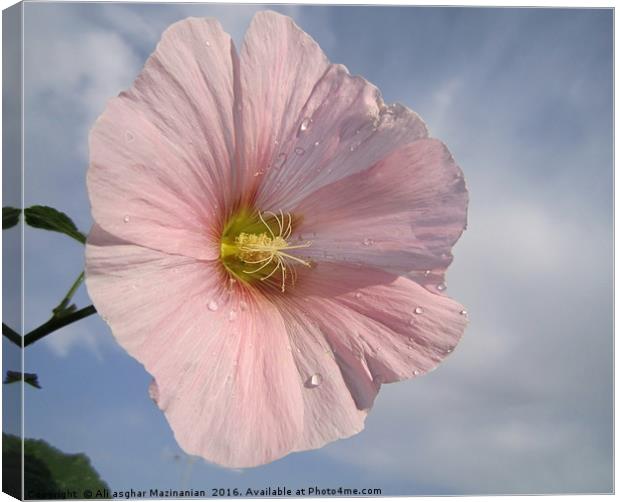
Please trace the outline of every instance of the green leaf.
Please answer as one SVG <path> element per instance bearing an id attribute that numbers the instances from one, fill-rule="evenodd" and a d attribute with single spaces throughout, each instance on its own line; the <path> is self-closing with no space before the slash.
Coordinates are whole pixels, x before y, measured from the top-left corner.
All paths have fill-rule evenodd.
<path id="1" fill-rule="evenodd" d="M 2 229 L 5 230 L 17 225 L 19 221 L 19 217 L 21 213 L 21 209 L 16 208 L 7 206 L 2 208 Z"/>
<path id="2" fill-rule="evenodd" d="M 83 244 L 86 242 L 86 236 L 78 230 L 76 226 L 73 222 L 66 214 L 48 206 L 35 205 L 25 209 L 25 215 L 26 223 L 33 227 L 63 233 L 73 238 Z"/>
<path id="3" fill-rule="evenodd" d="M 92 466 L 88 457 L 84 454 L 67 454 L 53 447 L 43 440 L 24 439 L 24 483 L 26 499 L 79 498 L 110 498 L 108 485 L 102 480 Z M 3 433 L 3 490 L 16 498 L 21 499 L 21 442 L 19 437 Z M 64 492 L 66 496 L 59 496 Z M 90 494 L 84 494 L 90 490 Z M 106 496 L 104 489 L 108 492 Z"/>
<path id="4" fill-rule="evenodd" d="M 21 381 L 23 379 L 25 383 L 26 383 L 36 388 L 40 389 L 41 387 L 38 381 L 38 376 L 33 373 L 25 373 L 7 370 L 5 380 L 2 382 L 5 384 L 9 384 Z"/>

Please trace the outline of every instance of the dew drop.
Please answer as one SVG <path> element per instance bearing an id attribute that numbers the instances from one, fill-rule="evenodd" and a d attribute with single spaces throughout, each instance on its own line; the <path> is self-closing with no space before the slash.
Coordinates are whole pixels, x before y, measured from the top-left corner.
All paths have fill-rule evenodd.
<path id="1" fill-rule="evenodd" d="M 419 371 L 418 370 L 414 370 L 414 375 L 419 375 Z"/>
<path id="2" fill-rule="evenodd" d="M 287 154 L 283 152 L 281 152 L 273 163 L 273 168 L 277 169 L 281 168 L 285 163 L 287 159 Z"/>
<path id="3" fill-rule="evenodd" d="M 424 272 L 424 276 L 427 277 L 431 274 L 431 271 L 429 270 L 427 270 Z"/>
<path id="4" fill-rule="evenodd" d="M 294 151 L 299 156 L 301 156 L 305 154 L 305 150 L 304 149 L 300 147 L 296 147 Z"/>
<path id="5" fill-rule="evenodd" d="M 212 44 L 208 41 L 206 41 L 205 44 L 207 47 L 210 47 L 211 45 Z"/>
<path id="6" fill-rule="evenodd" d="M 311 119 L 307 117 L 302 120 L 302 121 L 299 128 L 299 132 L 304 132 L 309 128 L 311 121 Z"/>
<path id="7" fill-rule="evenodd" d="M 149 386 L 148 391 L 149 396 L 156 404 L 159 397 L 159 389 L 157 384 L 155 380 L 153 380 Z"/>
<path id="8" fill-rule="evenodd" d="M 212 300 L 208 303 L 208 305 L 207 306 L 210 311 L 215 311 L 218 309 L 218 305 L 216 301 Z"/>
<path id="9" fill-rule="evenodd" d="M 323 381 L 323 378 L 321 374 L 317 373 L 314 373 L 307 381 L 307 386 L 311 388 L 315 388 L 321 385 Z"/>
<path id="10" fill-rule="evenodd" d="M 460 315 L 467 316 L 468 314 L 467 310 L 464 309 L 460 311 Z"/>
<path id="11" fill-rule="evenodd" d="M 356 292 L 354 296 L 355 296 L 355 298 L 359 299 L 363 296 L 362 295 L 360 292 Z"/>
<path id="12" fill-rule="evenodd" d="M 437 290 L 442 291 L 443 291 L 447 288 L 446 287 L 445 283 L 441 283 L 436 286 Z"/>
<path id="13" fill-rule="evenodd" d="M 374 240 L 373 240 L 369 238 L 365 238 L 362 242 L 364 246 L 372 246 L 374 244 Z"/>
<path id="14" fill-rule="evenodd" d="M 320 141 L 315 141 L 314 144 L 315 147 L 320 145 Z"/>
<path id="15" fill-rule="evenodd" d="M 237 312 L 234 310 L 230 310 L 228 317 L 228 320 L 231 322 L 235 321 L 237 317 Z"/>
<path id="16" fill-rule="evenodd" d="M 263 170 L 259 170 L 254 173 L 254 177 L 256 177 L 260 176 L 265 173 L 264 172 Z"/>
<path id="17" fill-rule="evenodd" d="M 424 309 L 421 307 L 419 306 L 414 309 L 414 313 L 419 315 L 424 313 Z"/>
<path id="18" fill-rule="evenodd" d="M 127 215 L 125 215 L 123 219 L 124 224 L 125 223 L 129 223 L 130 219 L 131 218 Z"/>

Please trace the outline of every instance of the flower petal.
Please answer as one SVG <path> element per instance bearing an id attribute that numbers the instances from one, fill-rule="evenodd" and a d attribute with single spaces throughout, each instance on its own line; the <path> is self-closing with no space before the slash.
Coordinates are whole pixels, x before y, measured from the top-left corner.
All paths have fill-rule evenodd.
<path id="1" fill-rule="evenodd" d="M 377 88 L 361 77 L 351 75 L 343 65 L 332 65 L 317 83 L 304 107 L 299 111 L 293 109 L 289 112 L 296 117 L 296 126 L 274 154 L 271 167 L 265 174 L 257 196 L 257 205 L 262 208 L 290 210 L 304 198 L 320 188 L 350 175 L 367 169 L 402 146 L 427 136 L 426 126 L 416 113 L 401 105 L 385 105 Z"/>
<path id="2" fill-rule="evenodd" d="M 295 302 L 282 301 L 277 303 L 284 319 L 302 387 L 301 392 L 303 399 L 303 430 L 294 449 L 298 451 L 318 448 L 329 442 L 354 435 L 363 429 L 368 407 L 356 406 L 356 399 L 361 395 L 372 402 L 377 390 L 367 379 L 355 380 L 351 382 L 360 393 L 352 392 L 342 375 L 349 371 L 347 357 L 335 356 L 331 345 L 319 328 L 315 317 L 302 305 Z"/>
<path id="3" fill-rule="evenodd" d="M 240 54 L 239 73 L 239 86 L 236 90 L 237 99 L 235 109 L 238 139 L 238 166 L 239 172 L 238 191 L 245 194 L 246 202 L 252 202 L 253 195 L 261 181 L 261 175 L 277 155 L 280 142 L 292 137 L 299 126 L 298 116 L 317 82 L 328 67 L 329 62 L 317 43 L 297 26 L 291 18 L 272 12 L 258 12 L 247 30 Z"/>
<path id="4" fill-rule="evenodd" d="M 88 187 L 94 220 L 108 231 L 123 239 L 161 251 L 211 259 L 218 256 L 220 250 L 213 240 L 223 211 L 217 209 L 227 206 L 232 180 L 231 166 L 235 145 L 233 114 L 233 68 L 236 57 L 232 41 L 216 20 L 189 18 L 168 28 L 131 89 L 108 102 L 106 109 L 96 122 L 90 134 L 90 166 L 88 174 Z"/>
<path id="5" fill-rule="evenodd" d="M 298 281 L 287 301 L 294 303 L 294 308 L 304 311 L 317 331 L 323 334 L 336 358 L 341 364 L 342 375 L 360 409 L 369 409 L 379 384 L 392 382 L 423 374 L 435 368 L 456 346 L 467 323 L 467 316 L 462 306 L 448 297 L 431 293 L 413 281 L 378 269 L 367 268 L 361 269 L 344 264 L 320 263 L 312 270 L 300 270 Z"/>
<path id="6" fill-rule="evenodd" d="M 425 278 L 441 282 L 442 273 L 452 260 L 451 249 L 465 227 L 468 195 L 461 171 L 444 145 L 436 139 L 421 139 L 398 150 L 366 171 L 355 174 L 322 188 L 304 199 L 292 212 L 304 215 L 296 231 L 304 238 L 312 241 L 312 246 L 303 253 L 318 261 L 343 261 L 377 267 L 398 273 L 420 271 L 420 282 L 424 282 L 424 270 L 434 271 L 432 277 Z"/>
<path id="7" fill-rule="evenodd" d="M 86 271 L 88 290 L 98 310 L 110 325 L 117 340 L 134 357 L 142 363 L 156 381 L 150 388 L 151 396 L 165 413 L 178 442 L 185 451 L 228 467 L 249 467 L 273 461 L 294 449 L 302 430 L 303 408 L 298 372 L 290 353 L 290 347 L 282 318 L 275 307 L 236 283 L 229 282 L 217 265 L 189 258 L 169 255 L 123 242 L 95 227 L 88 238 Z"/>

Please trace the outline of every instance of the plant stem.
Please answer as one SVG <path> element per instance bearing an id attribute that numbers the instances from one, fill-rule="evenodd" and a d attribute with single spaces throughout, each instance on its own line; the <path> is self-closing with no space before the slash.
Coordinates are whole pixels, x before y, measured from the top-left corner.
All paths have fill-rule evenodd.
<path id="1" fill-rule="evenodd" d="M 60 318 L 56 317 L 52 317 L 46 322 L 37 328 L 33 330 L 24 336 L 24 348 L 53 332 L 67 325 L 82 319 L 96 313 L 96 308 L 92 305 L 90 305 Z"/>
<path id="2" fill-rule="evenodd" d="M 13 343 L 20 347 L 25 347 L 33 343 L 51 333 L 67 325 L 96 313 L 96 308 L 92 305 L 67 314 L 65 310 L 71 299 L 84 280 L 84 271 L 82 271 L 73 283 L 69 290 L 56 308 L 53 309 L 53 316 L 47 321 L 27 334 L 23 337 L 3 322 L 2 327 L 2 334 Z"/>
<path id="3" fill-rule="evenodd" d="M 53 309 L 53 313 L 56 315 L 60 314 L 66 307 L 69 303 L 72 297 L 75 293 L 84 280 L 84 271 L 82 271 L 74 282 L 69 290 L 61 301 L 56 308 Z"/>
<path id="4" fill-rule="evenodd" d="M 22 337 L 10 327 L 4 323 L 2 323 L 2 334 L 8 339 L 19 347 L 22 348 Z"/>

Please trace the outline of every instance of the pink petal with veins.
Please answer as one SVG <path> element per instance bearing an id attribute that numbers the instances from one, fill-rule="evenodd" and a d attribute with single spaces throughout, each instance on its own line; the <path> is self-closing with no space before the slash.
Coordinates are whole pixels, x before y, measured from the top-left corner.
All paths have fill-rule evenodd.
<path id="1" fill-rule="evenodd" d="M 351 76 L 343 66 L 330 64 L 318 45 L 288 18 L 270 11 L 255 15 L 239 55 L 217 21 L 193 18 L 171 25 L 131 89 L 110 101 L 91 131 L 88 187 L 95 224 L 87 240 L 86 283 L 94 303 L 120 344 L 155 377 L 148 393 L 164 412 L 182 449 L 228 467 L 249 467 L 269 462 L 295 451 L 313 448 L 360 431 L 381 385 L 431 371 L 456 345 L 467 323 L 461 306 L 437 289 L 451 260 L 451 249 L 466 224 L 467 193 L 460 170 L 443 144 L 427 137 L 426 126 L 416 114 L 402 105 L 384 105 L 378 90 L 361 77 Z M 281 294 L 262 287 L 260 280 L 245 284 L 232 276 L 219 260 L 222 230 L 236 210 L 248 208 L 255 211 L 289 211 L 295 214 L 294 238 L 313 241 L 311 247 L 292 251 L 313 259 L 313 269 L 299 268 L 298 283 Z"/>
<path id="2" fill-rule="evenodd" d="M 131 89 L 110 100 L 105 111 L 97 120 L 90 133 L 90 167 L 88 173 L 88 188 L 94 220 L 109 232 L 134 243 L 162 251 L 205 259 L 215 259 L 219 256 L 218 231 L 222 224 L 222 216 L 230 203 L 232 168 L 235 144 L 233 117 L 233 70 L 234 48 L 229 35 L 223 32 L 218 21 L 192 18 L 175 24 L 168 28 Z"/>

